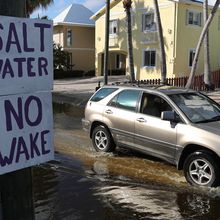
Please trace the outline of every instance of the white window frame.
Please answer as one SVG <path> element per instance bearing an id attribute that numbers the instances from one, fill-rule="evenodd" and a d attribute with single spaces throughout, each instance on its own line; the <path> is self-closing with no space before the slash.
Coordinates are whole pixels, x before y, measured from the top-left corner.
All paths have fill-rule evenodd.
<path id="1" fill-rule="evenodd" d="M 66 32 L 66 43 L 68 47 L 72 46 L 73 40 L 73 34 L 72 29 L 70 29 L 68 28 Z M 71 33 L 70 35 L 68 34 Z M 69 39 L 70 37 L 70 41 Z"/>
<path id="2" fill-rule="evenodd" d="M 155 49 L 144 49 L 142 55 L 142 64 L 143 68 L 156 68 L 157 62 L 157 50 Z M 150 65 L 149 66 L 145 65 L 145 52 L 155 52 L 155 65 L 154 66 Z"/>
<path id="3" fill-rule="evenodd" d="M 192 65 L 190 65 L 190 60 L 192 51 L 193 52 L 195 57 L 195 50 L 196 49 L 192 48 L 190 50 L 189 48 L 188 59 L 188 66 L 191 68 L 193 64 L 193 62 L 194 56 L 192 60 Z"/>
<path id="4" fill-rule="evenodd" d="M 145 32 L 155 32 L 156 30 L 155 14 L 155 12 L 153 11 L 149 12 L 147 12 L 142 14 L 142 31 Z M 151 19 L 152 21 L 148 23 L 151 23 L 147 25 L 146 16 L 150 16 L 152 17 L 153 15 L 153 19 Z"/>
<path id="5" fill-rule="evenodd" d="M 187 25 L 197 27 L 201 27 L 202 25 L 202 12 L 194 10 L 187 10 L 186 17 L 186 21 L 187 19 L 186 23 Z M 192 16 L 192 22 L 190 22 L 190 13 Z"/>
<path id="6" fill-rule="evenodd" d="M 116 19 L 112 19 L 114 20 L 110 20 L 109 23 L 109 34 L 110 36 L 114 36 L 118 35 L 118 20 Z"/>

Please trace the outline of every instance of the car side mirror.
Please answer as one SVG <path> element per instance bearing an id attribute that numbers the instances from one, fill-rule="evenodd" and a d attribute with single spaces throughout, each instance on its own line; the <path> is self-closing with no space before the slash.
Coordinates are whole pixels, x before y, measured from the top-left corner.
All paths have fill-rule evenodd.
<path id="1" fill-rule="evenodd" d="M 178 115 L 177 116 L 176 112 L 172 111 L 164 111 L 162 112 L 161 113 L 161 119 L 167 121 L 175 122 L 179 122 L 180 121 Z"/>

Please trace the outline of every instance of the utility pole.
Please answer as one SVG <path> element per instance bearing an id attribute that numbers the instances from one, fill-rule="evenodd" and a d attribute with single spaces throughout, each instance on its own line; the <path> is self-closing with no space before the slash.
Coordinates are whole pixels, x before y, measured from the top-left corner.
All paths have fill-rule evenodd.
<path id="1" fill-rule="evenodd" d="M 105 27 L 105 46 L 104 63 L 104 85 L 107 85 L 108 83 L 108 72 L 109 50 L 109 19 L 110 15 L 109 17 L 110 11 L 110 0 L 106 0 L 106 10 Z"/>
<path id="2" fill-rule="evenodd" d="M 0 177 L 0 188 L 1 196 L 2 212 L 2 216 L 3 220 L 33 220 L 35 219 L 34 215 L 34 211 L 32 185 L 32 168 L 27 168 L 2 175 Z M 0 15 L 18 17 L 26 17 L 25 9 L 26 4 L 26 0 L 0 0 Z"/>

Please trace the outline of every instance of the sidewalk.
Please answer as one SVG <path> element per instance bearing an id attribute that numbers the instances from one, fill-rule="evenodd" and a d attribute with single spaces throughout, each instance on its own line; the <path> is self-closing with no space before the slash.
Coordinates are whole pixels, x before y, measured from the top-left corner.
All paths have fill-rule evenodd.
<path id="1" fill-rule="evenodd" d="M 54 102 L 62 103 L 66 103 L 78 106 L 84 106 L 88 100 L 91 95 L 95 92 L 96 86 L 97 88 L 99 81 L 102 87 L 103 83 L 103 76 L 99 76 L 101 77 L 95 77 L 83 79 L 82 78 L 78 79 L 68 79 L 54 80 L 53 101 Z M 211 98 L 220 103 L 220 88 L 219 88 L 214 91 L 208 92 L 203 92 Z M 126 76 L 109 76 L 108 81 L 110 83 L 127 81 L 127 80 Z"/>
<path id="2" fill-rule="evenodd" d="M 81 106 L 85 105 L 91 95 L 94 93 L 99 82 L 102 87 L 103 83 L 103 76 L 99 76 L 101 77 L 95 77 L 83 79 L 82 78 L 78 79 L 68 79 L 54 80 L 53 99 L 54 102 L 63 103 L 73 104 L 74 105 Z M 126 76 L 109 76 L 108 81 L 110 83 L 127 81 L 127 80 Z"/>

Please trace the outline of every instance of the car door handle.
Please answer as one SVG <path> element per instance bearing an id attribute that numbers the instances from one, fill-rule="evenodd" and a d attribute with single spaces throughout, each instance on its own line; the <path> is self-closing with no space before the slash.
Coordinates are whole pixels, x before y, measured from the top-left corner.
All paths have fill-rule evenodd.
<path id="1" fill-rule="evenodd" d="M 109 114 L 113 114 L 113 112 L 112 111 L 108 109 L 108 110 L 105 111 L 105 113 Z"/>
<path id="2" fill-rule="evenodd" d="M 147 121 L 143 118 L 138 118 L 137 121 L 142 123 Z"/>

